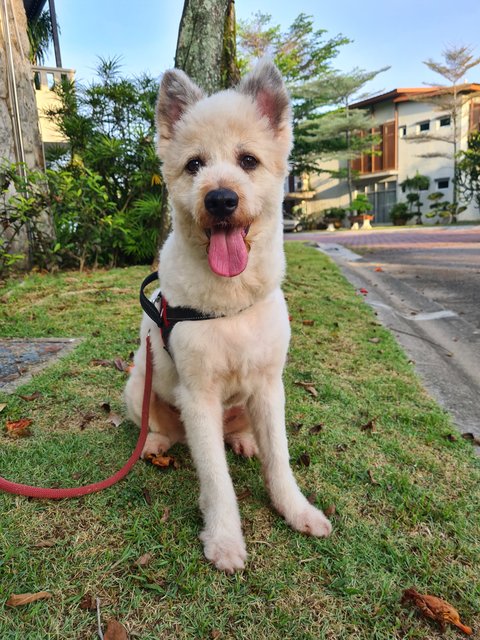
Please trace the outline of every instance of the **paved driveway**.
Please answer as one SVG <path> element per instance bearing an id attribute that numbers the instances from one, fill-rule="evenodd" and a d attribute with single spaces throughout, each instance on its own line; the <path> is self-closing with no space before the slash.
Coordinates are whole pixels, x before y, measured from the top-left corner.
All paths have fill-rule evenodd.
<path id="1" fill-rule="evenodd" d="M 409 285 L 429 299 L 455 312 L 480 330 L 480 226 L 453 227 L 406 229 L 399 229 L 394 227 L 390 230 L 319 232 L 296 234 L 285 234 L 285 240 L 308 240 L 325 244 L 341 244 L 360 254 L 367 260 L 373 262 L 399 280 Z"/>
<path id="2" fill-rule="evenodd" d="M 286 234 L 285 240 L 300 240 L 314 242 L 338 264 L 347 278 L 356 289 L 364 291 L 366 302 L 372 306 L 382 322 L 391 329 L 412 360 L 426 387 L 452 416 L 460 431 L 473 433 L 480 439 L 480 276 L 480 226 L 378 230 L 359 232 L 316 232 L 305 234 Z"/>

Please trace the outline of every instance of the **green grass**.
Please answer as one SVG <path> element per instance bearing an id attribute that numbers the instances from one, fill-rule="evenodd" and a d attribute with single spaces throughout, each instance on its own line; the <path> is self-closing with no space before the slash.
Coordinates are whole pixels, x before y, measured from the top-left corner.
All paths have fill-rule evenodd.
<path id="1" fill-rule="evenodd" d="M 0 639 L 5 640 L 88 640 L 96 637 L 96 614 L 79 607 L 85 593 L 101 599 L 103 620 L 114 617 L 126 626 L 133 639 L 152 640 L 160 638 L 303 639 L 432 639 L 442 636 L 436 626 L 399 603 L 403 589 L 410 587 L 448 599 L 460 611 L 464 622 L 479 629 L 480 504 L 479 495 L 480 466 L 466 441 L 446 439 L 454 431 L 448 416 L 425 394 L 397 343 L 326 257 L 298 243 L 288 243 L 289 273 L 284 287 L 292 318 L 292 340 L 286 376 L 288 429 L 293 469 L 302 489 L 322 508 L 335 507 L 333 536 L 323 541 L 296 534 L 271 510 L 256 462 L 227 454 L 237 492 L 249 493 L 239 502 L 249 556 L 246 570 L 230 578 L 216 571 L 203 558 L 197 535 L 202 522 L 196 502 L 197 481 L 188 449 L 178 446 L 173 450 L 181 468 L 164 472 L 139 462 L 126 480 L 105 492 L 76 500 L 49 503 L 0 494 Z M 121 396 L 126 373 L 90 364 L 93 358 L 128 358 L 136 347 L 140 313 L 136 292 L 147 269 L 140 267 L 84 274 L 31 275 L 0 290 L 0 335 L 24 337 L 82 337 L 82 342 L 71 354 L 42 372 L 13 395 L 0 394 L 0 402 L 8 405 L 0 414 L 0 470 L 8 479 L 37 484 L 71 486 L 101 479 L 120 467 L 133 450 L 138 431 L 128 420 L 117 428 L 108 424 L 100 403 L 108 401 L 116 412 L 123 412 Z M 50 590 L 53 598 L 15 609 L 3 606 L 9 594 Z M 4 434 L 4 421 L 33 418 L 32 437 L 13 441 Z M 141 570 L 134 561 L 148 551 L 153 561 Z M 295 382 L 313 382 L 318 393 L 316 398 Z M 43 395 L 29 403 L 18 396 L 38 391 Z M 310 465 L 299 462 L 302 453 L 308 453 Z M 452 627 L 442 637 L 459 637 Z M 374 431 L 361 428 L 373 419 Z"/>

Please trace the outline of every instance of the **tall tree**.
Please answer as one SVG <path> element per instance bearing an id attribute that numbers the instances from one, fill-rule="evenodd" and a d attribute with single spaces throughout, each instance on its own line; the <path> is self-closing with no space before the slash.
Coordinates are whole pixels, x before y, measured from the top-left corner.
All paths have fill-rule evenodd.
<path id="1" fill-rule="evenodd" d="M 295 88 L 293 94 L 298 99 L 303 100 L 303 117 L 297 125 L 298 139 L 292 155 L 294 164 L 298 167 L 317 172 L 321 170 L 319 159 L 335 159 L 346 162 L 346 167 L 332 173 L 338 178 L 346 178 L 351 206 L 354 188 L 351 161 L 366 152 L 372 152 L 372 148 L 381 140 L 370 133 L 373 126 L 371 115 L 363 109 L 352 109 L 351 105 L 355 102 L 367 98 L 369 94 L 361 93 L 366 84 L 380 73 L 385 71 L 390 67 L 385 67 L 375 71 L 367 71 L 356 68 L 349 73 L 331 72 Z"/>
<path id="2" fill-rule="evenodd" d="M 433 104 L 436 110 L 451 116 L 451 134 L 427 133 L 413 137 L 411 141 L 419 143 L 432 140 L 438 140 L 450 144 L 452 150 L 451 154 L 439 153 L 438 155 L 453 160 L 453 207 L 457 206 L 458 198 L 457 169 L 457 156 L 460 145 L 461 128 L 460 123 L 463 106 L 472 99 L 472 94 L 462 91 L 462 85 L 469 70 L 480 64 L 480 57 L 474 57 L 472 46 L 448 46 L 442 51 L 443 61 L 439 62 L 429 59 L 423 62 L 429 69 L 443 78 L 448 84 L 433 85 L 423 94 L 418 95 L 414 100 Z M 429 153 L 427 157 L 433 157 Z"/>
<path id="3" fill-rule="evenodd" d="M 321 108 L 331 103 L 324 96 L 320 97 L 312 90 L 302 90 L 314 79 L 323 82 L 332 72 L 332 62 L 341 47 L 351 41 L 340 34 L 328 39 L 325 29 L 314 29 L 313 17 L 300 13 L 286 31 L 282 31 L 280 25 L 272 23 L 272 16 L 258 11 L 250 21 L 239 21 L 238 38 L 239 64 L 242 70 L 248 69 L 256 59 L 265 55 L 271 56 L 283 75 L 291 91 L 293 102 L 294 147 L 291 156 L 292 164 L 292 172 L 297 173 L 318 171 L 318 159 L 324 151 L 338 150 L 340 140 L 327 133 L 322 140 L 318 139 L 313 154 L 312 149 L 311 132 L 305 131 L 304 124 L 307 117 L 319 119 Z"/>
<path id="4" fill-rule="evenodd" d="M 457 183 L 459 190 L 468 203 L 473 200 L 480 212 L 480 131 L 476 131 L 470 135 L 467 150 L 459 153 L 457 161 Z"/>
<path id="5" fill-rule="evenodd" d="M 51 43 L 53 40 L 53 31 L 49 11 L 43 11 L 37 18 L 28 22 L 27 27 L 27 31 L 30 47 L 29 56 L 30 62 L 34 65 L 43 65 Z"/>
<path id="6" fill-rule="evenodd" d="M 239 78 L 239 72 L 236 63 L 236 42 L 234 0 L 185 0 L 179 31 L 175 60 L 175 66 L 183 70 L 201 87 L 209 94 L 236 84 Z"/>

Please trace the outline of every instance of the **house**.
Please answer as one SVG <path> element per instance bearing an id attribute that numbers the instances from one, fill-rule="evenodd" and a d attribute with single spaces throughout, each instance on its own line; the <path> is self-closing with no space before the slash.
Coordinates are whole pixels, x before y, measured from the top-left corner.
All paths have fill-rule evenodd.
<path id="1" fill-rule="evenodd" d="M 389 211 L 395 202 L 406 201 L 400 185 L 408 177 L 413 178 L 417 172 L 430 178 L 430 188 L 419 193 L 423 214 L 429 212 L 428 193 L 439 192 L 444 193 L 444 200 L 451 202 L 453 198 L 454 152 L 454 129 L 451 115 L 446 111 L 439 110 L 440 98 L 447 90 L 433 87 L 396 89 L 355 103 L 350 108 L 366 109 L 371 113 L 373 122 L 372 131 L 380 137 L 381 143 L 373 150 L 381 152 L 377 155 L 365 154 L 350 162 L 355 174 L 354 184 L 357 193 L 365 193 L 373 204 L 376 223 L 389 222 Z M 324 172 L 317 175 L 305 176 L 297 184 L 291 183 L 286 196 L 287 207 L 295 206 L 308 216 L 318 217 L 323 210 L 332 207 L 347 206 L 349 201 L 346 182 L 333 179 L 328 173 Z M 465 84 L 456 87 L 462 101 L 457 120 L 457 151 L 466 149 L 469 132 L 480 129 L 480 84 Z M 459 220 L 480 220 L 480 212 L 471 202 L 465 211 L 459 216 Z M 339 168 L 339 162 L 334 160 L 320 165 L 326 170 Z"/>

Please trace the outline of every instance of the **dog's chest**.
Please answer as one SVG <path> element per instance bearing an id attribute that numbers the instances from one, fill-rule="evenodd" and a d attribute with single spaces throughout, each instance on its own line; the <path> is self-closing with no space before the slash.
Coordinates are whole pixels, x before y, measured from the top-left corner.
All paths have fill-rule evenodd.
<path id="1" fill-rule="evenodd" d="M 232 317 L 219 318 L 209 321 L 183 323 L 172 332 L 172 344 L 175 363 L 181 380 L 186 380 L 198 387 L 210 387 L 216 390 L 228 404 L 232 404 L 253 392 L 260 377 L 275 375 L 283 369 L 289 338 L 289 327 L 287 310 L 281 291 L 279 290 L 260 302 Z"/>

